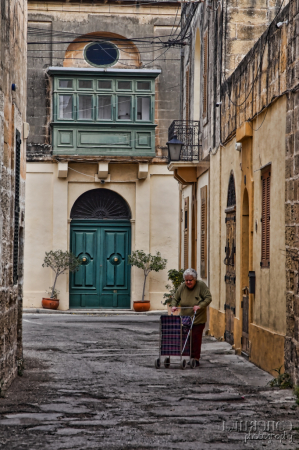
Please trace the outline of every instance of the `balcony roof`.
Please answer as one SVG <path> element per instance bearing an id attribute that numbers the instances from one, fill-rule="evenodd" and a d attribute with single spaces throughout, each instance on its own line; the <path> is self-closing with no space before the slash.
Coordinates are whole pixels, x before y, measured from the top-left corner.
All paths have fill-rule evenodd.
<path id="1" fill-rule="evenodd" d="M 201 160 L 202 161 L 171 161 L 168 165 L 167 167 L 169 171 L 173 171 L 176 169 L 189 167 L 190 168 L 195 167 L 199 167 L 203 168 L 203 167 L 208 169 L 210 165 L 210 162 Z"/>
<path id="2" fill-rule="evenodd" d="M 102 68 L 76 68 L 53 66 L 48 68 L 48 73 L 51 75 L 94 75 L 101 75 L 101 77 L 111 77 L 111 75 L 122 76 L 130 75 L 132 77 L 139 77 L 156 78 L 162 71 L 159 69 L 124 69 Z"/>
<path id="3" fill-rule="evenodd" d="M 209 169 L 210 165 L 210 161 L 199 161 L 171 161 L 167 167 L 169 171 L 173 171 L 174 172 L 173 176 L 180 184 L 184 185 L 188 185 L 193 183 L 197 181 L 200 176 Z"/>

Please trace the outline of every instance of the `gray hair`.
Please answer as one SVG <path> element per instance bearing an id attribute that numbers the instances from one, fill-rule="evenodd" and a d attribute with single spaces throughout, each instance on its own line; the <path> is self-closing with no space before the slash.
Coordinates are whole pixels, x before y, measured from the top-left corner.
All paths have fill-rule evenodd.
<path id="1" fill-rule="evenodd" d="M 183 275 L 184 281 L 186 276 L 192 276 L 196 281 L 198 274 L 197 276 L 197 272 L 192 268 L 189 268 L 184 271 Z"/>

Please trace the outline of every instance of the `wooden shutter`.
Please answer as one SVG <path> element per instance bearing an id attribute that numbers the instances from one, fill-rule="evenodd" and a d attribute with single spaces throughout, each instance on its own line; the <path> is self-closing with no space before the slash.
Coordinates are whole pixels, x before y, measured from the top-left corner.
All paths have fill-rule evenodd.
<path id="1" fill-rule="evenodd" d="M 207 277 L 207 186 L 205 186 L 200 189 L 201 199 L 201 240 L 200 263 L 201 275 L 202 279 Z"/>
<path id="2" fill-rule="evenodd" d="M 207 117 L 208 103 L 208 31 L 206 31 L 204 35 L 204 39 L 203 43 L 204 47 L 203 76 L 203 117 L 205 118 Z"/>
<path id="3" fill-rule="evenodd" d="M 189 122 L 190 116 L 190 76 L 189 66 L 188 69 L 186 71 L 186 85 L 185 98 L 185 111 L 186 125 L 187 127 Z"/>
<path id="4" fill-rule="evenodd" d="M 184 269 L 186 270 L 188 267 L 189 247 L 189 197 L 188 197 L 184 199 Z"/>
<path id="5" fill-rule="evenodd" d="M 13 258 L 13 284 L 16 285 L 18 281 L 18 274 L 19 252 L 19 232 L 20 202 L 20 175 L 21 153 L 21 137 L 20 132 L 16 129 L 16 145 L 15 168 L 15 188 L 14 211 L 14 235 Z"/>
<path id="6" fill-rule="evenodd" d="M 261 250 L 261 267 L 270 267 L 270 197 L 271 175 L 271 166 L 263 172 L 261 177 L 262 183 L 262 216 L 261 220 L 262 224 Z"/>
<path id="7" fill-rule="evenodd" d="M 193 183 L 192 188 L 192 195 L 191 216 L 191 267 L 196 269 L 197 265 L 197 206 L 196 187 L 196 183 Z"/>

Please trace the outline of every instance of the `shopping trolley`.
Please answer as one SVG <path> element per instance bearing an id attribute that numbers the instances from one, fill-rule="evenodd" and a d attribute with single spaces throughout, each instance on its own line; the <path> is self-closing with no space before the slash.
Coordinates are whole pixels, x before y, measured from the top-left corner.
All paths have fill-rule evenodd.
<path id="1" fill-rule="evenodd" d="M 169 368 L 171 364 L 179 364 L 181 369 L 186 369 L 187 360 L 183 358 L 185 356 L 189 357 L 190 368 L 196 368 L 196 359 L 191 358 L 192 346 L 192 329 L 196 313 L 195 311 L 192 320 L 190 316 L 176 316 L 172 315 L 168 316 L 162 315 L 160 319 L 159 348 L 159 357 L 155 361 L 155 365 L 156 369 L 160 369 L 162 356 L 165 356 L 164 363 L 164 368 Z M 170 359 L 173 356 L 179 356 L 180 358 L 179 363 Z"/>

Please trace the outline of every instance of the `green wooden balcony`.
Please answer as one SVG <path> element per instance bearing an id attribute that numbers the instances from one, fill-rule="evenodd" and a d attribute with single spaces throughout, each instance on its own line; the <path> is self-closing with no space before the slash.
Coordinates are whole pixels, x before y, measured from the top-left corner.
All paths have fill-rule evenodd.
<path id="1" fill-rule="evenodd" d="M 53 75 L 53 104 L 52 139 L 54 155 L 129 156 L 139 156 L 151 157 L 155 156 L 155 79 L 161 71 L 155 70 L 79 69 L 57 68 L 49 68 L 48 74 Z"/>
<path id="2" fill-rule="evenodd" d="M 114 124 L 110 126 L 95 124 L 53 124 L 53 154 L 58 155 L 106 155 L 121 156 L 125 155 L 136 156 L 155 156 L 155 125 L 139 126 L 133 125 L 118 125 Z"/>

